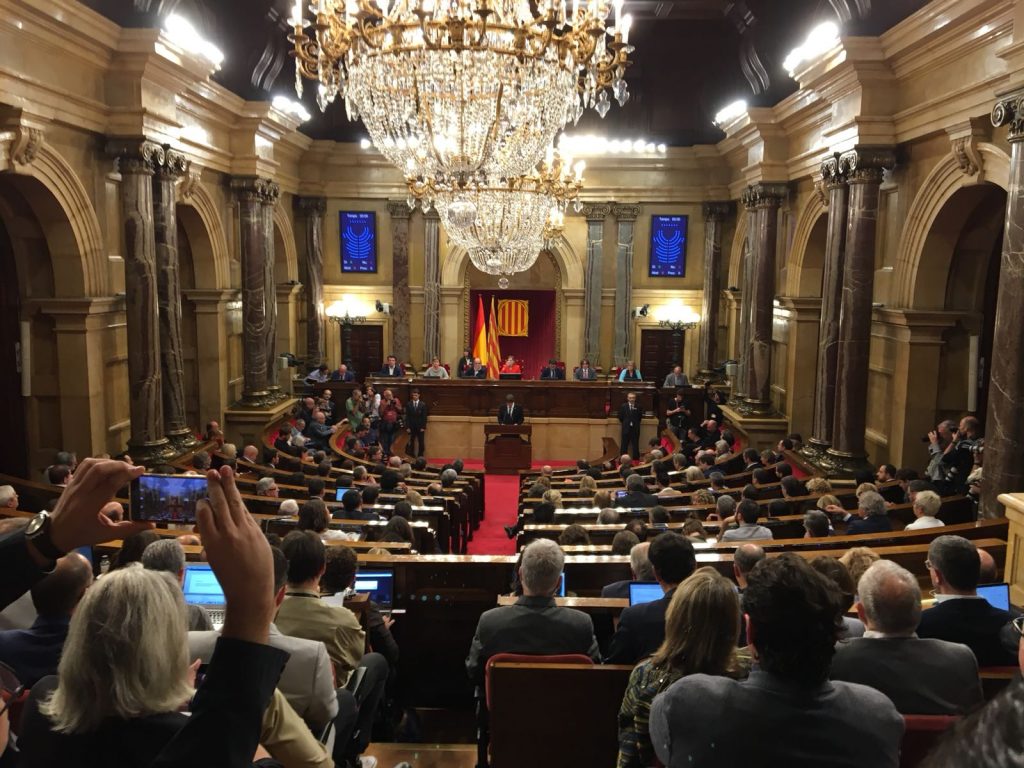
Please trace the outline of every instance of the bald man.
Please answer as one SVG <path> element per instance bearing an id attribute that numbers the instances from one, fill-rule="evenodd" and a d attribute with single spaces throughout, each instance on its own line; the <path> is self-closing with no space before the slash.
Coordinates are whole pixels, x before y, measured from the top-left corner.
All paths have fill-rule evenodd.
<path id="1" fill-rule="evenodd" d="M 17 509 L 19 501 L 17 491 L 10 485 L 2 485 L 0 488 L 0 508 Z"/>

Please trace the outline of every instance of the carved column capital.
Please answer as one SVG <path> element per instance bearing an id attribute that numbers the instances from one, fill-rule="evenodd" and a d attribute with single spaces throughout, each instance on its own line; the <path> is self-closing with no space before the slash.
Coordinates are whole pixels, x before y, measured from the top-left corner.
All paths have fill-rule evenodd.
<path id="1" fill-rule="evenodd" d="M 187 174 L 191 165 L 191 161 L 182 153 L 174 150 L 168 145 L 163 145 L 163 152 L 162 157 L 156 157 L 154 163 L 154 171 L 159 178 L 175 180 L 179 179 Z"/>
<path id="2" fill-rule="evenodd" d="M 585 203 L 580 207 L 580 211 L 588 222 L 602 221 L 610 215 L 612 207 L 610 203 Z"/>
<path id="3" fill-rule="evenodd" d="M 407 202 L 398 200 L 388 200 L 387 205 L 387 209 L 389 214 L 392 219 L 410 219 L 412 212 Z"/>
<path id="4" fill-rule="evenodd" d="M 789 192 L 788 184 L 780 183 L 758 182 L 747 187 L 742 193 L 741 198 L 742 203 L 747 210 L 778 208 L 786 198 Z"/>
<path id="5" fill-rule="evenodd" d="M 231 188 L 237 199 L 241 201 L 276 204 L 280 193 L 280 186 L 269 179 L 251 176 L 233 177 L 231 181 Z"/>
<path id="6" fill-rule="evenodd" d="M 884 171 L 893 169 L 896 162 L 895 153 L 892 147 L 858 147 L 841 154 L 839 158 L 839 170 L 847 175 L 848 183 L 852 184 L 863 183 L 881 183 Z"/>
<path id="7" fill-rule="evenodd" d="M 123 174 L 154 174 L 157 168 L 166 162 L 166 149 L 160 145 L 142 138 L 117 139 L 107 140 L 106 153 L 115 159 L 118 171 Z"/>
<path id="8" fill-rule="evenodd" d="M 611 211 L 618 221 L 635 221 L 641 213 L 641 204 L 611 204 Z"/>
<path id="9" fill-rule="evenodd" d="M 202 180 L 203 168 L 195 163 L 191 163 L 186 173 L 182 176 L 179 187 L 179 192 L 181 199 L 188 200 L 192 198 L 197 191 Z"/>
<path id="10" fill-rule="evenodd" d="M 991 123 L 995 127 L 1009 126 L 1008 141 L 1013 142 L 1024 140 L 1024 93 L 1019 92 L 998 101 L 991 112 Z"/>
<path id="11" fill-rule="evenodd" d="M 45 123 L 21 109 L 0 108 L 0 171 L 10 169 L 14 166 L 24 166 L 33 163 L 45 140 Z"/>
<path id="12" fill-rule="evenodd" d="M 702 203 L 702 207 L 703 217 L 705 221 L 723 221 L 735 213 L 735 203 L 732 201 L 714 201 Z"/>
<path id="13" fill-rule="evenodd" d="M 318 214 L 322 217 L 326 212 L 326 198 L 322 197 L 296 197 L 293 204 L 295 209 L 305 215 Z"/>

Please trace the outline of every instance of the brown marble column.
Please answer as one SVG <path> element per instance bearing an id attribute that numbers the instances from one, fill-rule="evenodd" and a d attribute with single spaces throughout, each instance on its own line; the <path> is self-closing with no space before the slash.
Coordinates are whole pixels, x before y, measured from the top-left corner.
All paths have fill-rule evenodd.
<path id="1" fill-rule="evenodd" d="M 268 388 L 267 369 L 267 305 L 276 299 L 276 290 L 266 284 L 266 262 L 268 254 L 262 202 L 270 182 L 257 177 L 235 177 L 231 183 L 239 208 L 243 327 L 243 390 L 240 405 L 250 407 L 263 407 L 272 403 L 273 398 Z"/>
<path id="2" fill-rule="evenodd" d="M 392 242 L 392 348 L 386 354 L 394 354 L 400 363 L 404 365 L 411 363 L 411 342 L 410 325 L 411 295 L 409 285 L 409 223 L 411 211 L 405 201 L 388 201 L 388 210 L 391 222 Z"/>
<path id="3" fill-rule="evenodd" d="M 616 278 L 613 318 L 614 332 L 612 358 L 613 364 L 623 366 L 633 357 L 632 348 L 633 322 L 631 317 L 632 279 L 634 256 L 634 236 L 635 222 L 641 211 L 641 206 L 637 204 L 619 205 L 612 205 L 612 212 L 617 221 Z"/>
<path id="4" fill-rule="evenodd" d="M 720 274 L 722 266 L 722 232 L 724 220 L 731 215 L 734 208 L 732 202 L 711 202 L 702 204 L 705 227 L 704 256 L 704 275 L 702 305 L 698 352 L 698 373 L 695 380 L 699 382 L 719 381 L 721 376 L 714 371 L 717 361 L 717 339 L 719 323 L 720 291 Z"/>
<path id="5" fill-rule="evenodd" d="M 130 419 L 131 423 L 128 451 L 136 462 L 152 463 L 168 457 L 173 451 L 164 433 L 158 279 L 153 200 L 153 170 L 166 159 L 162 146 L 143 140 L 112 140 L 107 147 L 108 153 L 115 157 L 121 178 L 120 195 L 123 231 Z"/>
<path id="6" fill-rule="evenodd" d="M 740 270 L 740 290 L 738 320 L 738 336 L 736 345 L 737 357 L 737 372 L 730 392 L 730 404 L 739 409 L 745 406 L 746 397 L 749 393 L 748 386 L 749 349 L 752 289 L 750 284 L 754 257 L 752 245 L 761 214 L 759 210 L 745 206 L 747 213 L 746 235 L 743 243 Z"/>
<path id="7" fill-rule="evenodd" d="M 842 154 L 839 160 L 839 171 L 847 174 L 849 189 L 847 227 L 838 338 L 836 385 L 832 442 L 822 461 L 823 467 L 833 474 L 851 474 L 868 466 L 865 445 L 867 394 L 879 193 L 884 169 L 892 168 L 895 162 L 893 150 L 886 148 L 862 147 Z"/>
<path id="8" fill-rule="evenodd" d="M 1000 269 L 993 347 L 997 352 L 992 359 L 987 416 L 985 424 L 984 475 L 982 486 L 982 513 L 990 518 L 1004 513 L 998 498 L 999 494 L 1024 492 L 1024 303 L 1024 177 L 1024 94 L 1018 93 L 997 102 L 990 119 L 995 127 L 1009 126 L 1008 139 L 1011 145 L 1011 153 L 1005 227 Z"/>
<path id="9" fill-rule="evenodd" d="M 594 368 L 602 364 L 601 329 L 603 277 L 603 247 L 605 218 L 611 213 L 611 204 L 588 203 L 582 206 L 581 210 L 587 222 L 587 251 L 584 280 L 584 354 Z M 609 372 L 613 362 L 610 356 L 607 363 Z"/>
<path id="10" fill-rule="evenodd" d="M 323 302 L 324 278 L 323 273 L 324 254 L 323 249 L 323 220 L 326 210 L 326 199 L 315 197 L 296 197 L 295 206 L 304 217 L 304 232 L 306 269 L 305 296 L 306 320 L 306 366 L 310 370 L 325 361 L 324 332 L 325 316 Z"/>
<path id="11" fill-rule="evenodd" d="M 280 196 L 280 188 L 278 184 L 267 181 L 264 186 L 260 201 L 265 259 L 263 263 L 265 295 L 265 328 L 264 333 L 265 343 L 267 389 L 272 400 L 277 401 L 286 398 L 278 383 L 277 336 L 277 320 L 278 314 L 276 274 L 275 276 L 276 258 L 274 227 L 274 212 Z"/>
<path id="12" fill-rule="evenodd" d="M 750 287 L 750 314 L 746 395 L 743 411 L 760 415 L 772 413 L 771 393 L 772 333 L 775 289 L 776 251 L 779 207 L 789 191 L 785 184 L 758 183 L 747 188 L 743 196 L 744 205 L 750 210 L 756 210 L 755 226 L 750 232 L 751 256 Z"/>
<path id="13" fill-rule="evenodd" d="M 176 211 L 176 186 L 178 179 L 188 172 L 190 164 L 185 156 L 165 146 L 163 161 L 156 164 L 153 185 L 155 240 L 158 273 L 159 325 L 161 340 L 161 361 L 164 434 L 176 450 L 183 451 L 196 444 L 196 440 L 186 418 L 181 322 L 182 310 Z"/>
<path id="14" fill-rule="evenodd" d="M 835 154 L 822 161 L 821 173 L 828 208 L 827 233 L 822 290 L 822 296 L 814 402 L 812 434 L 805 447 L 805 453 L 812 458 L 821 456 L 832 444 L 837 366 L 838 362 L 839 323 L 844 271 L 848 206 L 848 188 L 844 171 L 840 170 L 839 155 Z"/>
<path id="15" fill-rule="evenodd" d="M 441 305 L 440 272 L 440 220 L 435 207 L 424 213 L 424 337 L 423 346 L 425 363 L 429 363 L 433 356 L 441 356 L 441 324 L 440 309 Z"/>

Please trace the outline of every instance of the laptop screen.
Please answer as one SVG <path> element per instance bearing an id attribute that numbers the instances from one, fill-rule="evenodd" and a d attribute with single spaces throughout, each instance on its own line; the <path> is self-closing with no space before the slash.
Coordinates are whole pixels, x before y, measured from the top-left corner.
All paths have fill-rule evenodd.
<path id="1" fill-rule="evenodd" d="M 191 604 L 217 606 L 225 605 L 225 599 L 223 591 L 210 565 L 204 564 L 187 564 L 184 577 L 183 590 L 186 603 Z"/>
<path id="2" fill-rule="evenodd" d="M 368 594 L 370 600 L 384 607 L 391 607 L 393 599 L 394 570 L 389 568 L 378 568 L 370 570 L 361 570 L 357 572 L 353 589 L 358 593 Z"/>
<path id="3" fill-rule="evenodd" d="M 564 570 L 560 577 L 558 589 L 557 596 L 562 597 L 566 597 L 566 580 Z"/>
<path id="4" fill-rule="evenodd" d="M 661 587 L 657 582 L 630 582 L 629 587 L 629 602 L 631 606 L 654 601 L 664 597 L 664 592 Z"/>
<path id="5" fill-rule="evenodd" d="M 977 589 L 977 594 L 989 602 L 993 607 L 1004 610 L 1009 610 L 1010 605 L 1009 594 L 1009 585 L 1005 583 L 996 584 L 979 585 Z"/>

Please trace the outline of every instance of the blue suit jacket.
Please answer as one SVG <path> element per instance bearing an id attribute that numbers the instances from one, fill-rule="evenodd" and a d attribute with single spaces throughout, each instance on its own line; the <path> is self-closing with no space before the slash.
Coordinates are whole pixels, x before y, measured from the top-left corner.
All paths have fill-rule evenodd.
<path id="1" fill-rule="evenodd" d="M 0 632 L 0 658 L 13 669 L 22 683 L 30 687 L 43 677 L 56 674 L 63 646 L 67 636 L 70 617 L 45 617 L 39 616 L 28 630 L 11 630 Z"/>
<path id="2" fill-rule="evenodd" d="M 633 664 L 654 653 L 664 640 L 666 610 L 676 589 L 671 589 L 661 599 L 628 607 L 622 611 L 616 632 L 612 639 L 605 663 L 614 664 Z"/>

